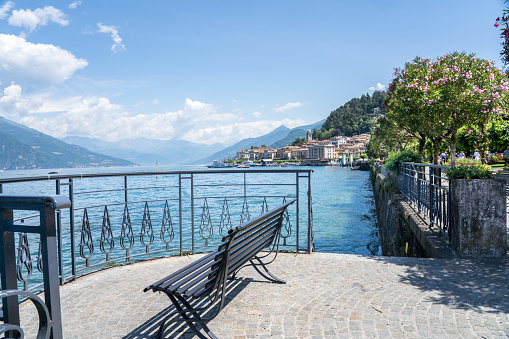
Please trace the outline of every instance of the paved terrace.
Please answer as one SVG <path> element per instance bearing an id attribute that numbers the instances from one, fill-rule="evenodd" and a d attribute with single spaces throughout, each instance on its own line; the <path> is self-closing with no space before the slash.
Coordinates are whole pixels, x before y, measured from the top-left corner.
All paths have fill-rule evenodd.
<path id="1" fill-rule="evenodd" d="M 271 284 L 265 281 L 251 268 L 241 271 L 238 280 L 229 295 L 235 295 L 216 319 L 208 324 L 219 338 L 335 338 L 368 337 L 397 338 L 509 338 L 509 260 L 492 262 L 440 259 L 377 257 L 322 253 L 304 254 L 284 253 L 270 266 L 273 273 L 289 282 L 285 285 Z M 170 301 L 164 294 L 142 293 L 144 287 L 194 260 L 197 256 L 175 257 L 143 262 L 123 267 L 116 267 L 83 277 L 61 287 L 64 338 L 151 338 L 156 332 L 158 323 L 169 311 Z M 191 338 L 194 334 L 181 325 L 174 325 L 165 332 L 167 338 Z M 26 325 L 32 306 L 23 305 L 22 310 L 22 322 Z M 34 338 L 33 333 L 25 337 Z"/>

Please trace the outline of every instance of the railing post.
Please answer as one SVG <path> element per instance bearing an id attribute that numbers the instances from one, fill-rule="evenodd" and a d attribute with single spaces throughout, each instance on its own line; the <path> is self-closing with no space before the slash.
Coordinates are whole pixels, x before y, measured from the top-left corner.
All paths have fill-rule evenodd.
<path id="1" fill-rule="evenodd" d="M 433 194 L 434 170 L 431 166 L 429 169 L 429 219 L 431 223 L 433 219 Z"/>
<path id="2" fill-rule="evenodd" d="M 52 324 L 52 338 L 63 338 L 61 315 L 61 310 L 58 279 L 57 254 L 55 218 L 55 214 L 49 204 L 45 204 L 43 210 L 40 211 L 40 220 L 42 247 L 43 273 L 45 302 L 51 316 Z"/>
<path id="3" fill-rule="evenodd" d="M 296 252 L 299 253 L 299 207 L 299 173 L 297 172 L 295 173 L 296 177 L 296 200 L 297 198 L 296 205 Z"/>
<path id="4" fill-rule="evenodd" d="M 77 275 L 76 258 L 76 252 L 75 233 L 74 204 L 74 200 L 73 179 L 69 177 L 69 200 L 71 204 L 69 213 L 70 217 L 70 228 L 71 254 L 72 276 L 72 280 L 76 279 Z"/>
<path id="5" fill-rule="evenodd" d="M 64 285 L 64 274 L 63 257 L 62 238 L 61 215 L 60 210 L 55 210 L 56 216 L 56 221 L 57 239 L 58 247 L 57 245 L 58 253 L 58 257 L 57 255 L 58 261 L 59 277 L 59 281 L 60 285 Z M 56 181 L 56 194 L 59 195 L 61 194 L 60 180 L 56 178 L 55 183 Z"/>
<path id="6" fill-rule="evenodd" d="M 311 172 L 308 172 L 308 190 L 307 194 L 308 202 L 308 253 L 310 253 L 314 250 L 313 237 L 313 233 L 312 212 L 312 205 L 311 184 Z"/>
<path id="7" fill-rule="evenodd" d="M 16 259 L 15 248 L 16 250 L 15 237 L 15 232 L 10 232 L 1 227 L 0 234 L 0 273 L 2 290 L 17 290 Z M 20 322 L 18 300 L 18 296 L 11 296 L 4 299 L 3 304 L 3 322 L 19 326 Z M 13 221 L 13 209 L 0 209 L 2 224 L 12 225 Z"/>
<path id="8" fill-rule="evenodd" d="M 191 230 L 192 240 L 192 254 L 195 254 L 195 222 L 194 217 L 195 219 L 194 210 L 194 178 L 192 172 L 190 177 L 191 193 L 191 226 L 192 232 Z"/>
<path id="9" fill-rule="evenodd" d="M 179 174 L 179 235 L 180 245 L 179 243 L 180 249 L 180 255 L 182 255 L 183 247 L 183 223 L 182 218 L 183 220 L 182 213 L 183 213 L 182 208 L 182 174 Z"/>

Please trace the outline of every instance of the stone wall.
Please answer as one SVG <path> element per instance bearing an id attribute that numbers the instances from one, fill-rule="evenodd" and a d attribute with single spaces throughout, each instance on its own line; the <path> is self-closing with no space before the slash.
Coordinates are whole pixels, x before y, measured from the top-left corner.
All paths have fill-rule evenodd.
<path id="1" fill-rule="evenodd" d="M 402 207 L 401 202 L 404 198 L 403 194 L 398 193 L 396 178 L 385 178 L 378 173 L 373 166 L 370 172 L 370 177 L 373 189 L 375 201 L 380 241 L 383 256 L 429 257 L 410 226 L 411 222 L 408 218 L 408 215 Z"/>

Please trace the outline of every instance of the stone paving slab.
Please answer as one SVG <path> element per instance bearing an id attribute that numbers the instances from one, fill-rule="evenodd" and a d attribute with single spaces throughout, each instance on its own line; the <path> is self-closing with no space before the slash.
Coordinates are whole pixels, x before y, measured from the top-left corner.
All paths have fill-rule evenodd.
<path id="1" fill-rule="evenodd" d="M 220 338 L 458 338 L 509 338 L 509 261 L 474 261 L 462 260 L 379 257 L 321 253 L 307 254 L 282 253 L 269 267 L 275 275 L 287 281 L 285 285 L 268 283 L 251 268 L 242 270 L 226 306 L 217 318 L 207 325 Z M 189 257 L 175 257 L 143 262 L 121 267 L 117 267 L 83 277 L 61 287 L 64 338 L 152 338 L 162 318 L 172 310 L 168 298 L 163 294 L 142 291 L 144 287 L 198 258 L 195 254 Z M 186 327 L 173 325 L 165 333 L 165 338 L 194 338 L 193 334 Z M 34 319 L 32 307 L 22 305 L 22 328 L 33 323 Z M 29 333 L 26 338 L 35 337 Z"/>

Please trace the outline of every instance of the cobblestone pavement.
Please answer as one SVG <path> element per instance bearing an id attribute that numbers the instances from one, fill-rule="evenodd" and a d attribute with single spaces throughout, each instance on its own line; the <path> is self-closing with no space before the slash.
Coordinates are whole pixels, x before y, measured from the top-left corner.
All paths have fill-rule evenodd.
<path id="1" fill-rule="evenodd" d="M 409 258 L 375 257 L 325 253 L 301 254 L 283 253 L 269 267 L 274 274 L 288 282 L 284 285 L 268 283 L 251 268 L 242 270 L 225 308 L 208 326 L 220 338 L 355 338 L 359 337 L 404 338 L 509 338 L 509 264 L 507 260 L 499 262 Z M 61 287 L 64 338 L 152 338 L 162 318 L 171 311 L 169 299 L 163 294 L 142 291 L 146 286 L 194 260 L 199 256 L 167 258 L 118 267 L 86 276 Z M 192 338 L 193 334 L 181 325 L 172 325 L 165 334 L 167 338 Z M 24 305 L 22 309 L 22 326 L 33 322 L 32 309 Z M 27 333 L 26 338 L 35 337 Z"/>

